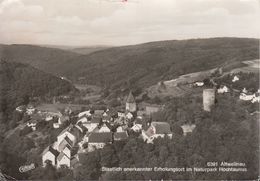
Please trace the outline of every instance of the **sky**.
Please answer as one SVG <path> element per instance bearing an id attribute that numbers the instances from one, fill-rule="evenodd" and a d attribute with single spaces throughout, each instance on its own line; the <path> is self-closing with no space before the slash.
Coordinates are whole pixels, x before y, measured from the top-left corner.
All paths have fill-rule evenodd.
<path id="1" fill-rule="evenodd" d="M 78 46 L 109 45 L 113 46 L 134 44 L 153 41 L 180 39 L 217 37 L 241 37 L 260 38 L 260 0 L 127 0 L 127 3 L 122 0 L 0 0 L 0 43 L 5 44 L 38 44 L 55 45 Z"/>

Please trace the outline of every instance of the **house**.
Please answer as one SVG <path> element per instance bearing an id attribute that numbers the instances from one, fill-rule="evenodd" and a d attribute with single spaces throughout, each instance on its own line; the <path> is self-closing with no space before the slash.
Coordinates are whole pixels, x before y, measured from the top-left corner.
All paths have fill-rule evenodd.
<path id="1" fill-rule="evenodd" d="M 32 115 L 35 111 L 36 109 L 31 105 L 30 105 L 26 108 L 26 112 L 28 115 Z"/>
<path id="2" fill-rule="evenodd" d="M 98 125 L 102 123 L 102 118 L 96 117 L 92 117 L 92 119 L 86 123 L 82 123 L 84 124 L 82 125 L 88 129 L 88 132 L 92 132 L 95 128 L 97 128 Z"/>
<path id="3" fill-rule="evenodd" d="M 197 87 L 201 87 L 204 86 L 204 82 L 195 82 L 193 85 Z"/>
<path id="4" fill-rule="evenodd" d="M 37 130 L 36 129 L 37 121 L 35 120 L 32 120 L 28 121 L 26 125 L 31 128 L 32 128 L 33 131 Z"/>
<path id="5" fill-rule="evenodd" d="M 235 82 L 239 80 L 239 77 L 235 75 L 232 80 L 232 82 Z"/>
<path id="6" fill-rule="evenodd" d="M 58 145 L 57 151 L 58 150 L 60 152 L 64 150 L 66 148 L 64 147 L 68 147 L 71 151 L 71 149 L 73 145 L 73 144 L 72 140 L 68 139 L 70 138 L 66 136 Z"/>
<path id="7" fill-rule="evenodd" d="M 190 133 L 195 129 L 196 125 L 194 124 L 185 124 L 181 126 L 181 127 L 183 131 L 183 135 L 185 136 L 189 133 Z"/>
<path id="8" fill-rule="evenodd" d="M 217 92 L 220 94 L 226 93 L 229 92 L 229 88 L 226 86 L 221 86 L 218 90 L 217 88 Z"/>
<path id="9" fill-rule="evenodd" d="M 70 159 L 64 152 L 60 152 L 60 153 L 57 158 L 57 168 L 59 168 L 63 166 L 68 166 L 66 167 L 70 168 Z"/>
<path id="10" fill-rule="evenodd" d="M 243 88 L 242 93 L 243 93 L 247 94 L 248 92 L 246 88 Z"/>
<path id="11" fill-rule="evenodd" d="M 47 115 L 45 119 L 45 121 L 51 121 L 53 118 L 53 116 L 49 115 Z"/>
<path id="12" fill-rule="evenodd" d="M 135 124 L 131 127 L 131 131 L 132 130 L 136 132 L 140 132 L 142 129 L 142 120 L 137 118 L 137 120 L 133 123 Z"/>
<path id="13" fill-rule="evenodd" d="M 118 126 L 116 129 L 116 132 L 125 132 L 122 126 Z"/>
<path id="14" fill-rule="evenodd" d="M 112 109 L 107 109 L 105 113 L 104 112 L 103 116 L 108 116 L 114 119 L 117 118 L 118 118 L 118 112 L 116 110 Z"/>
<path id="15" fill-rule="evenodd" d="M 130 120 L 134 118 L 133 114 L 130 112 L 129 111 L 126 115 L 126 119 Z"/>
<path id="16" fill-rule="evenodd" d="M 239 97 L 240 100 L 249 101 L 251 101 L 255 96 L 255 94 L 250 95 L 243 93 L 241 93 Z"/>
<path id="17" fill-rule="evenodd" d="M 99 128 L 98 132 L 111 132 L 110 128 L 106 125 L 108 124 L 101 124 L 103 125 Z"/>
<path id="18" fill-rule="evenodd" d="M 80 117 L 79 118 L 77 122 L 78 124 L 80 122 L 84 124 L 85 123 L 91 122 L 90 121 L 91 119 L 92 118 L 85 115 L 84 115 Z"/>
<path id="19" fill-rule="evenodd" d="M 42 163 L 44 167 L 46 166 L 46 162 L 48 161 L 53 165 L 55 166 L 57 163 L 57 158 L 59 154 L 59 152 L 57 150 L 53 149 L 52 145 L 49 146 L 43 151 L 42 156 Z"/>
<path id="20" fill-rule="evenodd" d="M 137 106 L 133 95 L 132 92 L 130 92 L 126 101 L 126 111 L 128 111 L 132 113 L 136 112 L 137 108 Z"/>
<path id="21" fill-rule="evenodd" d="M 146 115 L 146 111 L 142 111 L 140 110 L 138 111 L 137 112 L 137 118 L 142 118 Z"/>
<path id="22" fill-rule="evenodd" d="M 95 110 L 94 113 L 94 115 L 98 116 L 102 116 L 103 115 L 105 111 L 103 110 Z"/>
<path id="23" fill-rule="evenodd" d="M 73 168 L 73 169 L 78 167 L 79 165 L 80 167 L 80 164 L 78 156 L 75 156 L 71 158 L 70 163 L 70 167 Z"/>
<path id="24" fill-rule="evenodd" d="M 58 117 L 58 123 L 61 125 L 67 121 L 69 120 L 69 116 L 63 116 L 63 115 L 60 117 Z"/>
<path id="25" fill-rule="evenodd" d="M 128 135 L 126 131 L 122 132 L 115 132 L 113 136 L 114 136 L 114 140 L 116 141 L 120 140 L 124 140 L 128 138 Z"/>
<path id="26" fill-rule="evenodd" d="M 255 95 L 251 101 L 253 103 L 259 103 L 260 101 L 260 97 L 259 93 L 255 93 L 254 95 Z"/>
<path id="27" fill-rule="evenodd" d="M 138 124 L 136 124 L 132 126 L 131 129 L 132 130 L 135 132 L 140 132 L 142 129 L 142 125 Z"/>
<path id="28" fill-rule="evenodd" d="M 125 113 L 122 111 L 118 111 L 118 117 L 125 118 Z"/>
<path id="29" fill-rule="evenodd" d="M 153 143 L 153 140 L 159 137 L 160 137 L 164 138 L 166 134 L 171 140 L 172 136 L 172 133 L 170 129 L 170 125 L 168 123 L 164 122 L 152 122 L 149 128 L 145 131 L 143 129 L 142 134 L 142 136 L 145 142 L 146 140 L 148 144 L 149 143 Z"/>
<path id="30" fill-rule="evenodd" d="M 87 111 L 82 112 L 81 111 L 78 115 L 79 118 L 84 116 L 88 117 L 92 115 L 90 112 L 90 110 Z"/>
<path id="31" fill-rule="evenodd" d="M 162 109 L 163 106 L 159 105 L 147 105 L 145 108 L 146 115 L 150 115 L 157 112 Z"/>
<path id="32" fill-rule="evenodd" d="M 94 149 L 99 149 L 103 148 L 106 144 L 112 143 L 112 134 L 111 132 L 107 132 L 97 133 L 94 132 L 90 134 L 88 139 L 88 143 L 89 151 L 96 150 Z"/>
<path id="33" fill-rule="evenodd" d="M 26 109 L 25 105 L 20 105 L 22 106 L 18 106 L 16 109 L 16 111 L 20 112 L 24 112 Z"/>
<path id="34" fill-rule="evenodd" d="M 73 129 L 73 125 L 68 126 L 66 129 L 64 129 L 57 137 L 57 141 L 59 145 L 62 141 L 63 141 L 65 137 L 67 137 L 72 141 L 73 145 L 76 143 L 77 139 L 76 131 L 77 130 Z"/>

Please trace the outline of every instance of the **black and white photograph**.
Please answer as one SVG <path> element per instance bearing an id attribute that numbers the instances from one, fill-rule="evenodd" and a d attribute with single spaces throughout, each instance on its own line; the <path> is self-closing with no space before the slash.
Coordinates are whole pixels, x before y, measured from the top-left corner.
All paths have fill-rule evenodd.
<path id="1" fill-rule="evenodd" d="M 239 180 L 260 181 L 260 133 L 260 112 L 259 108 L 260 100 L 260 0 L 0 0 L 0 181 L 163 181 L 235 181 Z"/>

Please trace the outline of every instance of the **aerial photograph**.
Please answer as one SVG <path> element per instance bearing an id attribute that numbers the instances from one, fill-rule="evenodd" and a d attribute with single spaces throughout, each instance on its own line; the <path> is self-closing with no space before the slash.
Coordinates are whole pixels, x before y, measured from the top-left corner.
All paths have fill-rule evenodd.
<path id="1" fill-rule="evenodd" d="M 0 0 L 0 181 L 162 181 L 238 181 L 260 181 L 260 106 L 260 0 Z"/>

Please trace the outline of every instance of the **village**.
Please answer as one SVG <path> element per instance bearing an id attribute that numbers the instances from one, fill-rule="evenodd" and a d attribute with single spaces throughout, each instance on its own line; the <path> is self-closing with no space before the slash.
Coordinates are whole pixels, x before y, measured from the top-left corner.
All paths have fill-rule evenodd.
<path id="1" fill-rule="evenodd" d="M 79 154 L 86 154 L 97 149 L 102 149 L 105 145 L 114 143 L 114 141 L 127 140 L 130 132 L 135 133 L 147 143 L 152 143 L 156 138 L 160 137 L 162 138 L 166 136 L 170 139 L 174 139 L 169 123 L 163 122 L 151 121 L 150 117 L 153 114 L 164 109 L 164 105 L 146 104 L 138 105 L 131 91 L 130 92 L 125 103 L 125 109 L 118 110 L 112 107 L 108 107 L 105 109 L 93 109 L 83 110 L 74 115 L 74 123 L 70 122 L 72 110 L 68 108 L 64 110 L 64 114 L 58 111 L 48 111 L 38 110 L 31 105 L 27 106 L 20 106 L 15 109 L 19 112 L 25 111 L 27 115 L 35 119 L 30 119 L 25 125 L 35 131 L 37 127 L 37 116 L 41 116 L 44 117 L 46 122 L 53 122 L 53 129 L 59 129 L 65 122 L 69 122 L 69 125 L 58 134 L 56 141 L 47 146 L 41 154 L 43 168 L 47 164 L 51 164 L 57 168 L 66 167 L 71 169 L 75 168 L 80 164 L 79 159 Z M 219 85 L 218 88 L 206 88 L 203 82 L 198 81 L 191 84 L 193 88 L 202 88 L 203 92 L 202 96 L 203 102 L 203 110 L 209 112 L 216 101 L 216 94 L 229 94 L 232 92 L 238 92 L 238 90 L 234 90 L 226 85 Z M 239 91 L 239 96 L 237 96 L 239 100 L 254 103 L 260 103 L 260 89 L 259 91 L 252 93 L 245 88 Z M 184 124 L 181 126 L 184 136 L 190 133 L 196 128 L 196 124 Z M 233 75 L 232 82 L 236 82 L 240 79 L 238 75 Z"/>

